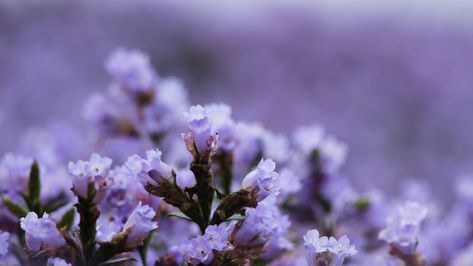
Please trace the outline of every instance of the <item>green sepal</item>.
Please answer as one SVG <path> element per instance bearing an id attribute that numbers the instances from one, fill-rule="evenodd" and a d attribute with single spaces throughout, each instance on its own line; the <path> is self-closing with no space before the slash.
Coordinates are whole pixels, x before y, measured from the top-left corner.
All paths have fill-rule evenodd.
<path id="1" fill-rule="evenodd" d="M 27 215 L 28 211 L 19 205 L 10 200 L 6 198 L 4 198 L 2 199 L 5 206 L 7 207 L 10 212 L 14 214 L 19 218 L 25 217 Z"/>
<path id="2" fill-rule="evenodd" d="M 138 261 L 134 258 L 128 257 L 124 258 L 122 258 L 112 259 L 105 262 L 98 264 L 101 266 L 110 265 L 114 265 L 123 263 L 128 262 L 134 262 Z"/>
<path id="3" fill-rule="evenodd" d="M 61 229 L 69 230 L 71 229 L 74 222 L 75 216 L 75 208 L 72 208 L 64 214 L 61 218 L 57 225 L 58 228 Z"/>
<path id="4" fill-rule="evenodd" d="M 35 203 L 39 204 L 39 200 L 41 188 L 40 176 L 40 172 L 38 162 L 34 161 L 31 167 L 29 180 L 28 185 L 28 195 L 31 202 L 31 203 Z"/>
<path id="5" fill-rule="evenodd" d="M 192 221 L 192 219 L 188 216 L 181 212 L 172 212 L 167 215 L 169 217 L 175 217 L 190 221 Z"/>

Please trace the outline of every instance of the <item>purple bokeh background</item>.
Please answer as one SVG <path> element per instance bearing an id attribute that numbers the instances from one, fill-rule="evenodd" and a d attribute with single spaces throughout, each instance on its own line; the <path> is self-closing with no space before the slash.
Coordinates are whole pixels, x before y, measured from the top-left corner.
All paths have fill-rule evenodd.
<path id="1" fill-rule="evenodd" d="M 473 111 L 473 35 L 471 19 L 464 15 L 464 6 L 473 6 L 457 0 L 448 8 L 421 1 L 419 6 L 406 9 L 407 5 L 374 5 L 368 1 L 361 6 L 341 5 L 341 1 L 322 1 L 317 4 L 303 1 L 286 4 L 279 2 L 230 2 L 225 5 L 207 1 L 197 1 L 192 4 L 167 1 L 74 1 L 34 1 L 30 2 L 2 1 L 0 5 L 0 126 L 1 130 L 0 153 L 14 150 L 25 129 L 64 121 L 84 136 L 88 126 L 82 119 L 80 113 L 83 103 L 93 91 L 104 90 L 110 82 L 103 68 L 103 60 L 115 47 L 137 48 L 149 53 L 160 75 L 182 78 L 190 92 L 191 103 L 225 102 L 232 105 L 236 119 L 260 121 L 272 130 L 289 133 L 298 125 L 320 123 L 350 146 L 350 154 L 343 172 L 358 181 L 357 185 L 390 188 L 405 177 L 415 177 L 429 181 L 437 194 L 449 199 L 451 180 L 460 174 L 473 171 L 473 126 L 471 122 Z"/>

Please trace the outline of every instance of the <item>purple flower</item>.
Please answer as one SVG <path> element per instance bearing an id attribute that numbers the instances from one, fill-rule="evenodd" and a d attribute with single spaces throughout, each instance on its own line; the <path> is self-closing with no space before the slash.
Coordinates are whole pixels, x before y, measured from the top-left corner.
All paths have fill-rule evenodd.
<path id="1" fill-rule="evenodd" d="M 65 241 L 61 235 L 60 231 L 57 228 L 55 222 L 51 219 L 47 213 L 44 213 L 42 218 L 38 218 L 37 214 L 33 212 L 29 212 L 26 217 L 20 218 L 20 226 L 25 232 L 26 243 L 29 250 L 35 251 L 51 249 L 57 248 L 65 244 Z"/>
<path id="2" fill-rule="evenodd" d="M 406 254 L 413 254 L 416 248 L 420 229 L 421 222 L 426 218 L 428 210 L 425 207 L 416 202 L 407 202 L 398 208 L 396 213 L 388 218 L 387 223 L 387 227 L 379 233 L 379 238 L 387 242 L 396 246 L 402 252 Z"/>
<path id="3" fill-rule="evenodd" d="M 155 150 L 150 150 L 146 152 L 147 157 L 144 159 L 137 155 L 130 156 L 125 164 L 125 165 L 133 175 L 145 185 L 151 181 L 160 182 L 161 179 L 172 180 L 173 176 L 173 170 L 168 165 L 161 161 L 162 152 L 157 149 Z"/>
<path id="4" fill-rule="evenodd" d="M 310 156 L 312 152 L 317 151 L 319 155 L 319 159 L 325 172 L 332 173 L 337 172 L 344 162 L 346 158 L 348 150 L 347 145 L 339 141 L 333 136 L 325 134 L 324 130 L 319 126 L 316 125 L 312 126 L 307 126 L 299 128 L 294 134 L 294 141 L 296 148 L 306 156 Z"/>
<path id="5" fill-rule="evenodd" d="M 247 208 L 245 215 L 245 219 L 235 235 L 235 242 L 241 245 L 245 244 L 251 246 L 263 244 L 269 241 L 274 235 L 276 233 L 281 221 L 281 215 L 275 203 L 274 197 L 270 197 L 260 202 L 256 208 Z"/>
<path id="6" fill-rule="evenodd" d="M 176 184 L 182 188 L 191 187 L 195 185 L 196 183 L 196 181 L 194 173 L 188 169 L 178 169 L 176 173 Z"/>
<path id="7" fill-rule="evenodd" d="M 313 230 L 309 230 L 303 238 L 304 240 L 304 246 L 306 250 L 306 258 L 309 266 L 314 266 L 318 265 L 317 260 L 322 252 L 329 252 L 331 257 L 330 260 L 330 266 L 339 266 L 343 265 L 345 258 L 357 254 L 357 252 L 354 245 L 350 245 L 350 241 L 346 235 L 342 236 L 338 240 L 333 237 L 327 238 L 326 236 L 320 237 L 318 230 L 314 229 Z"/>
<path id="8" fill-rule="evenodd" d="M 235 223 L 233 222 L 229 225 L 224 224 L 216 225 L 211 225 L 206 228 L 203 238 L 207 243 L 211 249 L 219 251 L 227 250 L 232 248 L 231 244 L 228 241 L 230 235 L 235 227 Z"/>
<path id="9" fill-rule="evenodd" d="M 182 82 L 180 80 L 173 78 L 160 79 L 155 91 L 155 97 L 153 98 L 153 102 L 143 107 L 143 123 L 146 130 L 155 134 L 158 133 L 164 133 L 173 128 L 182 126 L 185 122 L 184 116 L 183 114 L 188 107 L 187 96 L 187 92 L 183 86 Z"/>
<path id="10" fill-rule="evenodd" d="M 319 254 L 327 251 L 329 247 L 329 240 L 326 236 L 320 237 L 318 230 L 314 229 L 313 230 L 309 230 L 303 238 L 304 242 L 304 246 L 306 251 L 306 255 L 307 263 L 311 266 L 316 266 L 316 261 L 318 253 Z"/>
<path id="11" fill-rule="evenodd" d="M 226 151 L 232 151 L 235 147 L 237 143 L 237 134 L 235 124 L 231 117 L 231 107 L 225 104 L 210 104 L 205 106 L 205 109 L 211 121 L 213 134 L 218 134 L 219 147 Z"/>
<path id="12" fill-rule="evenodd" d="M 242 182 L 242 188 L 247 189 L 258 189 L 258 201 L 261 201 L 271 194 L 275 194 L 279 192 L 280 187 L 278 175 L 275 171 L 276 164 L 270 159 L 266 160 L 262 159 L 255 170 L 252 171 L 246 175 Z"/>
<path id="13" fill-rule="evenodd" d="M 337 241 L 334 237 L 329 237 L 329 245 L 328 249 L 332 254 L 332 260 L 330 265 L 333 266 L 342 266 L 345 259 L 345 258 L 356 255 L 357 254 L 357 250 L 356 250 L 354 245 L 350 245 L 350 241 L 346 235 L 342 235 Z"/>
<path id="14" fill-rule="evenodd" d="M 200 105 L 195 106 L 191 106 L 188 113 L 186 115 L 188 122 L 189 133 L 183 136 L 187 146 L 195 145 L 198 153 L 202 154 L 211 153 L 215 152 L 217 145 L 217 135 L 212 133 L 212 122 L 210 118 L 206 109 Z"/>
<path id="15" fill-rule="evenodd" d="M 91 156 L 89 161 L 84 161 L 80 160 L 76 162 L 69 162 L 68 166 L 69 172 L 73 178 L 73 190 L 76 195 L 83 198 L 87 198 L 88 190 L 88 184 L 93 183 L 96 190 L 97 190 L 97 194 L 95 198 L 95 202 L 100 202 L 105 195 L 106 191 L 111 184 L 113 180 L 108 176 L 108 171 L 112 163 L 111 159 L 107 157 L 102 157 L 94 152 Z"/>
<path id="16" fill-rule="evenodd" d="M 50 266 L 71 266 L 71 264 L 67 263 L 67 262 L 60 258 L 49 258 L 48 261 L 47 265 Z"/>
<path id="17" fill-rule="evenodd" d="M 184 255 L 185 260 L 192 265 L 197 265 L 200 263 L 207 265 L 207 264 L 211 263 L 214 257 L 212 249 L 206 240 L 201 236 L 199 236 L 190 240 L 188 244 L 184 246 L 182 251 Z"/>
<path id="18" fill-rule="evenodd" d="M 9 240 L 10 234 L 7 232 L 0 231 L 0 258 L 1 258 L 7 254 L 9 250 Z"/>
<path id="19" fill-rule="evenodd" d="M 158 225 L 156 221 L 154 221 L 156 214 L 154 210 L 148 205 L 143 205 L 140 201 L 136 207 L 130 215 L 127 220 L 123 227 L 122 232 L 127 232 L 127 245 L 132 246 L 136 246 L 140 244 L 148 235 L 151 231 L 157 229 Z"/>
<path id="20" fill-rule="evenodd" d="M 28 157 L 18 156 L 10 153 L 6 153 L 3 157 L 0 162 L 0 194 L 7 193 L 11 199 L 15 199 L 19 198 L 18 193 L 25 190 L 28 179 L 29 179 L 30 169 L 34 159 Z"/>
<path id="21" fill-rule="evenodd" d="M 107 70 L 119 84 L 129 91 L 148 91 L 152 88 L 156 80 L 156 75 L 150 61 L 149 57 L 140 51 L 123 49 L 122 47 L 113 52 L 106 62 L 105 66 Z"/>

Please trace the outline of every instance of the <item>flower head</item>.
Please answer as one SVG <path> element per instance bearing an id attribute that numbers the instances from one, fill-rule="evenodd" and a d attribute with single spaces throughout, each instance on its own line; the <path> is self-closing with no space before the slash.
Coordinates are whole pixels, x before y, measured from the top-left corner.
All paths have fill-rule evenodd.
<path id="1" fill-rule="evenodd" d="M 389 243 L 394 245 L 402 252 L 406 254 L 413 254 L 417 245 L 418 237 L 420 230 L 421 222 L 426 218 L 428 211 L 425 207 L 416 202 L 407 202 L 398 208 L 396 213 L 388 218 L 387 227 L 379 233 L 379 238 Z"/>
<path id="2" fill-rule="evenodd" d="M 84 161 L 80 160 L 76 162 L 69 162 L 68 167 L 70 175 L 72 175 L 73 179 L 73 190 L 76 195 L 86 199 L 88 195 L 88 187 L 91 182 L 98 193 L 95 198 L 96 202 L 100 202 L 105 195 L 106 191 L 111 184 L 113 180 L 108 176 L 108 171 L 112 163 L 111 159 L 107 157 L 102 157 L 94 152 L 91 156 L 89 161 Z"/>
<path id="3" fill-rule="evenodd" d="M 20 226 L 25 232 L 26 243 L 29 250 L 36 251 L 57 248 L 65 244 L 65 241 L 61 235 L 60 231 L 57 229 L 56 224 L 49 216 L 47 213 L 44 213 L 42 218 L 38 218 L 37 214 L 33 212 L 29 212 L 26 217 L 20 218 Z"/>
<path id="4" fill-rule="evenodd" d="M 270 159 L 266 160 L 262 159 L 255 170 L 252 171 L 246 175 L 242 182 L 242 188 L 247 189 L 258 189 L 258 202 L 264 199 L 271 194 L 274 194 L 279 192 L 280 187 L 278 175 L 275 171 L 276 164 Z"/>
<path id="5" fill-rule="evenodd" d="M 127 245 L 132 246 L 138 246 L 147 237 L 150 232 L 158 227 L 157 223 L 154 219 L 157 213 L 148 205 L 143 205 L 140 201 L 136 207 L 130 215 L 127 220 L 123 227 L 123 232 L 127 232 Z"/>
<path id="6" fill-rule="evenodd" d="M 332 237 L 329 238 L 325 236 L 321 237 L 317 229 L 312 229 L 314 230 L 309 230 L 303 238 L 304 240 L 304 246 L 306 250 L 306 258 L 309 265 L 312 266 L 319 265 L 317 263 L 318 259 L 323 259 L 321 254 L 323 253 L 330 256 L 330 266 L 342 266 L 345 258 L 357 254 L 357 252 L 354 245 L 350 245 L 350 242 L 347 236 L 344 235 L 337 240 L 336 238 Z M 327 251 L 330 254 L 326 254 Z"/>
<path id="7" fill-rule="evenodd" d="M 327 237 L 326 236 L 320 237 L 318 230 L 314 229 L 313 230 L 309 230 L 303 238 L 304 242 L 304 246 L 306 251 L 306 255 L 307 263 L 311 266 L 315 266 L 316 259 L 318 254 L 327 251 L 329 246 L 329 241 Z"/>
<path id="8" fill-rule="evenodd" d="M 212 122 L 210 117 L 209 117 L 207 109 L 199 105 L 196 106 L 190 106 L 189 111 L 185 114 L 187 118 L 189 131 L 188 134 L 184 134 L 183 137 L 189 150 L 190 150 L 192 154 L 192 146 L 195 145 L 198 153 L 203 154 L 209 154 L 215 152 L 217 145 L 217 135 L 212 132 Z"/>
<path id="9" fill-rule="evenodd" d="M 223 223 L 219 225 L 212 225 L 207 227 L 203 236 L 203 238 L 207 243 L 211 249 L 215 250 L 220 251 L 231 249 L 231 245 L 228 241 L 230 235 L 235 227 L 235 223 L 231 223 L 228 227 L 227 225 Z"/>
<path id="10" fill-rule="evenodd" d="M 133 175 L 145 185 L 151 181 L 159 182 L 163 179 L 170 180 L 173 178 L 173 171 L 171 167 L 161 161 L 162 152 L 157 149 L 155 150 L 150 150 L 146 152 L 146 159 L 142 158 L 137 155 L 130 156 L 126 162 L 125 165 Z"/>
<path id="11" fill-rule="evenodd" d="M 113 52 L 106 62 L 105 66 L 107 70 L 119 84 L 129 91 L 146 91 L 151 90 L 156 80 L 156 75 L 152 67 L 149 57 L 140 51 L 123 49 L 122 47 Z"/>

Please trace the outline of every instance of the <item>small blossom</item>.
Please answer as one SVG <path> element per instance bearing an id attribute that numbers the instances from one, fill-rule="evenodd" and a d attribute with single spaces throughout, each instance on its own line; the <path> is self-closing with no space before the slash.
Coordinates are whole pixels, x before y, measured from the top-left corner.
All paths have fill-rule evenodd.
<path id="1" fill-rule="evenodd" d="M 105 64 L 107 70 L 119 84 L 128 90 L 133 91 L 150 91 L 156 80 L 156 75 L 152 67 L 149 57 L 143 53 L 135 50 L 128 50 L 121 48 L 113 52 Z"/>
<path id="2" fill-rule="evenodd" d="M 27 246 L 29 250 L 36 251 L 50 249 L 59 247 L 65 244 L 65 241 L 62 237 L 60 232 L 57 228 L 55 222 L 51 219 L 47 213 L 44 213 L 42 218 L 38 218 L 37 214 L 33 212 L 29 212 L 26 217 L 20 218 L 20 224 L 21 228 L 25 231 L 26 235 L 25 235 Z"/>
<path id="3" fill-rule="evenodd" d="M 127 244 L 131 246 L 136 246 L 140 244 L 147 237 L 150 232 L 158 227 L 157 222 L 154 221 L 156 214 L 154 210 L 148 205 L 143 205 L 140 201 L 133 211 L 124 225 L 122 232 L 127 232 Z"/>
<path id="4" fill-rule="evenodd" d="M 214 258 L 213 252 L 207 241 L 201 236 L 199 236 L 190 240 L 188 245 L 184 245 L 183 251 L 185 260 L 192 265 L 197 265 L 200 263 L 207 265 L 211 263 Z"/>
<path id="5" fill-rule="evenodd" d="M 307 263 L 311 266 L 316 266 L 317 255 L 320 253 L 326 252 L 328 249 L 329 245 L 329 241 L 327 237 L 326 236 L 320 237 L 318 230 L 314 229 L 313 230 L 309 230 L 303 238 L 304 242 L 304 246 L 306 251 L 306 255 Z"/>
<path id="6" fill-rule="evenodd" d="M 235 147 L 237 143 L 237 134 L 234 121 L 231 118 L 231 109 L 229 105 L 223 104 L 211 104 L 204 106 L 211 121 L 213 134 L 218 134 L 219 147 L 226 151 L 232 151 Z"/>
<path id="7" fill-rule="evenodd" d="M 231 249 L 231 245 L 228 241 L 230 235 L 235 227 L 235 223 L 231 223 L 228 227 L 227 225 L 223 223 L 219 225 L 211 225 L 206 228 L 203 238 L 207 243 L 211 249 L 215 250 L 220 251 Z"/>
<path id="8" fill-rule="evenodd" d="M 208 114 L 206 109 L 200 105 L 195 106 L 191 106 L 188 113 L 185 114 L 188 120 L 188 125 L 191 135 L 186 134 L 184 138 L 187 145 L 192 144 L 188 142 L 192 142 L 196 147 L 198 153 L 203 154 L 215 152 L 216 148 L 217 135 L 212 133 L 212 122 Z"/>
<path id="9" fill-rule="evenodd" d="M 252 171 L 246 175 L 242 182 L 242 188 L 247 189 L 258 189 L 258 202 L 264 199 L 271 194 L 279 192 L 280 187 L 278 175 L 275 171 L 276 164 L 270 159 L 266 160 L 262 159 L 255 170 Z"/>
<path id="10" fill-rule="evenodd" d="M 188 169 L 178 169 L 176 173 L 176 182 L 178 186 L 182 188 L 191 187 L 195 185 L 196 183 L 196 181 L 194 173 Z"/>
<path id="11" fill-rule="evenodd" d="M 144 159 L 137 155 L 130 156 L 125 164 L 125 165 L 136 178 L 145 185 L 152 180 L 156 182 L 160 182 L 163 178 L 167 180 L 172 180 L 173 176 L 173 171 L 171 167 L 164 163 L 161 159 L 162 152 L 157 149 L 155 150 L 150 150 L 146 152 L 147 157 Z"/>
<path id="12" fill-rule="evenodd" d="M 76 162 L 69 162 L 68 167 L 70 175 L 72 175 L 73 179 L 73 190 L 76 195 L 86 199 L 88 195 L 88 187 L 90 183 L 93 183 L 97 193 L 95 200 L 99 203 L 103 198 L 108 188 L 112 183 L 112 179 L 106 175 L 108 175 L 108 171 L 112 163 L 111 159 L 107 157 L 102 157 L 99 155 L 94 153 L 91 156 L 89 161 L 84 161 L 80 160 Z"/>
<path id="13" fill-rule="evenodd" d="M 342 266 L 345 259 L 345 258 L 356 255 L 358 253 L 357 252 L 354 245 L 350 245 L 350 241 L 346 235 L 344 235 L 338 239 L 338 241 L 333 237 L 329 237 L 329 245 L 328 249 L 332 254 L 332 260 L 330 266 Z"/>
<path id="14" fill-rule="evenodd" d="M 1 258 L 7 254 L 9 250 L 9 239 L 10 235 L 8 232 L 4 232 L 0 231 L 0 258 Z"/>
<path id="15" fill-rule="evenodd" d="M 71 266 L 71 264 L 67 262 L 60 258 L 49 258 L 47 264 L 49 266 Z"/>
<path id="16" fill-rule="evenodd" d="M 6 153 L 0 161 L 0 194 L 6 193 L 13 199 L 19 198 L 18 193 L 23 191 L 26 187 L 29 178 L 31 166 L 33 162 L 33 159 L 28 157 L 18 156 L 10 153 Z"/>
<path id="17" fill-rule="evenodd" d="M 323 170 L 329 173 L 334 173 L 341 167 L 345 160 L 347 155 L 348 149 L 346 145 L 335 138 L 335 137 L 325 134 L 324 130 L 319 126 L 306 126 L 298 129 L 294 135 L 294 142 L 297 149 L 307 156 L 311 156 L 314 151 L 317 151 Z"/>
<path id="18" fill-rule="evenodd" d="M 391 244 L 394 244 L 402 253 L 409 254 L 413 254 L 416 248 L 420 229 L 421 222 L 427 217 L 427 208 L 415 202 L 408 202 L 398 208 L 396 214 L 388 218 L 387 227 L 379 233 L 379 238 Z"/>
<path id="19" fill-rule="evenodd" d="M 275 200 L 272 196 L 258 203 L 257 208 L 246 208 L 245 219 L 235 235 L 235 242 L 241 245 L 245 244 L 251 246 L 263 244 L 269 241 L 277 231 L 281 218 L 281 214 L 275 204 Z"/>

